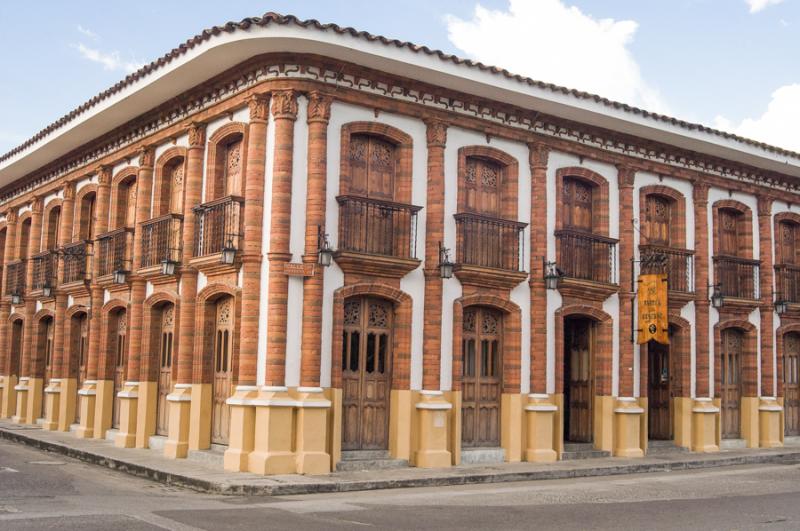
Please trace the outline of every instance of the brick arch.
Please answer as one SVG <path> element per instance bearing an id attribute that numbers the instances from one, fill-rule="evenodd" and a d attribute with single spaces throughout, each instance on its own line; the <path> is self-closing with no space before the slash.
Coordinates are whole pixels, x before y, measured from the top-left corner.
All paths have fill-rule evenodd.
<path id="1" fill-rule="evenodd" d="M 172 192 L 172 184 L 168 187 L 166 186 L 165 179 L 172 176 L 164 175 L 167 168 L 173 166 L 178 159 L 183 159 L 180 163 L 184 169 L 184 183 L 186 175 L 187 148 L 180 146 L 173 146 L 160 155 L 156 161 L 154 171 L 154 176 L 152 192 L 153 194 L 153 205 L 151 217 L 157 217 L 169 213 L 171 199 L 170 194 L 165 195 L 166 191 Z"/>
<path id="2" fill-rule="evenodd" d="M 21 351 L 15 353 L 11 351 L 10 347 L 13 333 L 13 325 L 18 321 L 20 322 L 23 330 L 25 329 L 25 318 L 24 314 L 15 312 L 10 315 L 8 319 L 7 332 L 7 347 L 5 344 L 2 348 L 8 348 L 5 358 L 5 367 L 0 368 L 3 370 L 3 374 L 10 376 L 20 374 L 22 353 Z M 24 342 L 24 334 L 22 338 Z"/>
<path id="3" fill-rule="evenodd" d="M 227 195 L 242 196 L 244 187 L 249 125 L 243 122 L 230 122 L 221 126 L 209 137 L 208 142 L 206 173 L 205 196 L 204 202 L 208 202 L 222 197 L 222 183 L 225 160 L 223 148 L 237 137 L 241 136 L 242 142 L 240 156 L 240 190 L 228 191 Z"/>
<path id="4" fill-rule="evenodd" d="M 46 339 L 46 330 L 44 327 L 46 321 L 50 320 L 51 326 L 55 326 L 55 316 L 54 311 L 44 308 L 34 314 L 33 319 L 34 327 L 30 328 L 32 335 L 31 342 L 30 365 L 30 376 L 36 378 L 41 378 L 46 377 L 46 351 L 43 347 L 43 343 Z M 51 351 L 51 358 L 53 354 Z"/>
<path id="5" fill-rule="evenodd" d="M 714 326 L 714 339 L 715 343 L 714 358 L 715 397 L 720 397 L 721 354 L 722 350 L 721 336 L 723 331 L 729 329 L 737 329 L 744 333 L 744 346 L 740 363 L 741 392 L 743 397 L 757 396 L 758 385 L 757 372 L 758 363 L 757 336 L 757 327 L 745 319 L 732 318 L 718 323 Z"/>
<path id="6" fill-rule="evenodd" d="M 84 213 L 82 210 L 83 199 L 90 194 L 94 194 L 95 198 L 95 207 L 97 205 L 96 201 L 98 188 L 98 183 L 88 183 L 80 188 L 75 195 L 73 220 L 71 220 L 73 224 L 72 229 L 72 240 L 74 241 L 80 238 L 81 232 L 87 223 L 95 224 L 98 214 L 95 208 L 95 218 L 91 220 L 86 220 L 82 219 Z M 88 230 L 85 234 L 89 234 Z"/>
<path id="7" fill-rule="evenodd" d="M 783 372 L 785 351 L 784 350 L 784 336 L 791 333 L 800 334 L 800 321 L 783 324 L 776 329 L 776 342 L 775 346 L 776 350 L 776 365 L 777 383 L 776 396 L 780 397 L 784 396 L 784 391 Z"/>
<path id="8" fill-rule="evenodd" d="M 341 341 L 336 339 L 342 337 L 344 322 L 344 303 L 346 299 L 359 296 L 371 296 L 388 300 L 394 304 L 394 317 L 392 335 L 393 339 L 392 352 L 392 370 L 391 377 L 393 389 L 403 390 L 410 389 L 411 329 L 411 317 L 413 301 L 408 294 L 395 287 L 377 282 L 366 282 L 347 285 L 338 289 L 334 293 L 333 306 L 333 326 L 331 386 L 335 388 L 341 388 L 342 382 L 342 348 Z"/>
<path id="9" fill-rule="evenodd" d="M 173 374 L 177 373 L 177 356 L 179 340 L 180 320 L 180 298 L 174 291 L 159 291 L 148 297 L 143 304 L 143 318 L 142 341 L 143 351 L 141 359 L 139 381 L 157 382 L 160 365 L 160 321 L 164 308 L 171 305 L 173 309 L 175 331 L 172 348 L 173 356 Z"/>
<path id="10" fill-rule="evenodd" d="M 193 383 L 211 383 L 213 378 L 213 334 L 202 333 L 215 324 L 216 309 L 215 304 L 218 299 L 229 296 L 233 298 L 234 306 L 234 335 L 232 345 L 231 364 L 233 386 L 237 384 L 239 371 L 239 350 L 241 331 L 241 289 L 224 283 L 216 282 L 205 286 L 197 295 L 196 302 L 195 330 L 201 333 L 195 333 L 194 355 L 193 364 Z"/>
<path id="11" fill-rule="evenodd" d="M 456 376 L 463 374 L 462 359 L 462 345 L 463 313 L 466 308 L 479 306 L 492 308 L 503 313 L 502 362 L 502 385 L 503 393 L 515 394 L 520 392 L 521 370 L 521 323 L 522 315 L 519 306 L 507 299 L 495 295 L 477 293 L 454 300 L 453 321 L 452 376 L 452 391 L 458 391 L 462 389 L 462 378 Z"/>
<path id="12" fill-rule="evenodd" d="M 397 161 L 395 180 L 395 201 L 405 203 L 411 203 L 412 181 L 412 163 L 413 141 L 411 136 L 399 129 L 383 123 L 368 121 L 357 121 L 344 124 L 341 129 L 340 166 L 340 173 L 339 190 L 341 195 L 348 195 L 350 191 L 351 174 L 349 157 L 351 137 L 354 134 L 366 134 L 381 138 L 395 145 L 396 149 Z"/>
<path id="13" fill-rule="evenodd" d="M 592 205 L 593 224 L 592 229 L 593 233 L 605 236 L 609 236 L 609 184 L 607 179 L 599 173 L 584 167 L 569 166 L 556 169 L 556 230 L 564 229 L 564 215 L 562 207 L 563 182 L 565 178 L 576 178 L 590 184 L 594 189 Z"/>
<path id="14" fill-rule="evenodd" d="M 775 224 L 782 222 L 789 222 L 794 223 L 800 225 L 800 214 L 793 212 L 784 211 L 779 213 L 775 214 L 774 219 Z"/>
<path id="15" fill-rule="evenodd" d="M 585 304 L 569 304 L 558 309 L 555 313 L 555 393 L 562 394 L 564 390 L 564 322 L 567 317 L 584 317 L 593 321 L 595 328 L 595 338 L 593 346 L 593 372 L 595 395 L 608 396 L 612 395 L 612 359 L 613 355 L 612 328 L 613 321 L 611 316 L 598 307 Z"/>
<path id="16" fill-rule="evenodd" d="M 516 220 L 518 216 L 518 195 L 519 162 L 515 157 L 497 148 L 487 146 L 474 145 L 458 148 L 458 176 L 459 182 L 457 203 L 459 212 L 465 211 L 466 203 L 464 177 L 465 179 L 468 158 L 473 157 L 487 159 L 502 166 L 503 172 L 501 177 L 500 200 L 500 214 L 502 218 Z"/>
<path id="17" fill-rule="evenodd" d="M 660 185 L 649 185 L 641 187 L 639 196 L 640 206 L 639 211 L 640 239 L 641 244 L 647 244 L 645 236 L 646 232 L 644 225 L 646 221 L 645 217 L 647 197 L 653 195 L 665 198 L 670 202 L 671 211 L 670 222 L 670 242 L 671 246 L 676 247 L 685 248 L 686 244 L 686 199 L 683 193 L 672 187 L 658 184 Z"/>
<path id="18" fill-rule="evenodd" d="M 34 322 L 37 323 L 43 319 L 48 318 L 55 319 L 55 313 L 51 310 L 47 308 L 43 308 L 34 314 L 33 319 Z"/>
<path id="19" fill-rule="evenodd" d="M 680 315 L 678 311 L 670 311 L 668 317 L 669 326 L 675 330 L 669 347 L 670 371 L 677 373 L 670 383 L 670 391 L 673 396 L 680 397 L 690 397 L 691 391 L 691 323 Z M 649 393 L 648 384 L 648 374 L 649 358 L 648 345 L 646 344 L 640 347 L 640 374 L 639 397 L 647 397 Z"/>
<path id="20" fill-rule="evenodd" d="M 130 310 L 128 302 L 122 299 L 114 298 L 105 303 L 101 309 L 101 339 L 98 357 L 98 379 L 103 380 L 112 380 L 114 377 L 114 357 L 111 352 L 109 347 L 111 336 L 111 314 L 119 311 L 124 310 L 127 319 L 130 319 Z"/>
<path id="21" fill-rule="evenodd" d="M 752 258 L 754 253 L 753 246 L 753 220 L 752 211 L 750 207 L 740 201 L 732 199 L 722 199 L 714 202 L 712 206 L 713 234 L 713 249 L 715 255 L 719 253 L 719 212 L 724 209 L 736 211 L 741 215 L 739 219 L 740 224 L 737 228 L 737 235 L 738 239 L 737 246 L 740 258 Z"/>
<path id="22" fill-rule="evenodd" d="M 59 198 L 54 198 L 46 204 L 43 210 L 42 223 L 42 235 L 40 244 L 40 248 L 42 251 L 49 250 L 47 247 L 47 241 L 48 237 L 52 237 L 54 242 L 53 249 L 59 246 L 59 227 L 50 227 L 50 221 L 51 212 L 56 208 L 60 209 L 59 218 L 63 212 L 63 199 Z M 67 220 L 59 219 L 59 225 L 66 222 Z"/>

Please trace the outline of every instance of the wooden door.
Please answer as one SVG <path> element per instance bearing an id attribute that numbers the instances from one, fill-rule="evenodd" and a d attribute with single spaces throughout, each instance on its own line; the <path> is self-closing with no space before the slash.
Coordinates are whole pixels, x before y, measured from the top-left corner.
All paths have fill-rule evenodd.
<path id="1" fill-rule="evenodd" d="M 381 200 L 393 200 L 396 168 L 397 161 L 395 145 L 381 138 L 369 135 L 355 134 L 351 136 L 349 159 L 351 172 L 349 194 Z"/>
<path id="2" fill-rule="evenodd" d="M 77 320 L 73 318 L 72 338 L 71 343 L 72 355 L 77 357 L 77 369 L 76 382 L 77 380 L 76 390 L 79 391 L 82 387 L 83 382 L 86 380 L 88 355 L 88 318 L 86 314 L 82 314 Z M 80 396 L 76 399 L 75 418 L 75 422 L 80 424 Z"/>
<path id="3" fill-rule="evenodd" d="M 53 377 L 52 371 L 53 367 L 53 355 L 54 333 L 54 324 L 52 319 L 47 319 L 46 323 L 44 324 L 43 347 L 45 361 L 44 382 L 44 386 L 47 387 L 51 378 Z"/>
<path id="4" fill-rule="evenodd" d="M 217 444 L 228 444 L 230 416 L 229 407 L 226 402 L 231 395 L 232 381 L 232 358 L 234 323 L 233 301 L 232 297 L 227 297 L 216 303 L 216 325 L 214 341 L 214 354 L 212 359 L 214 363 L 213 384 L 211 442 Z"/>
<path id="5" fill-rule="evenodd" d="M 592 213 L 593 199 L 593 188 L 590 184 L 580 180 L 566 177 L 563 181 L 562 197 L 564 217 L 564 228 L 573 229 L 591 233 L 593 225 Z"/>
<path id="6" fill-rule="evenodd" d="M 170 175 L 164 177 L 169 183 L 169 197 L 168 195 L 169 207 L 168 212 L 175 214 L 183 214 L 183 195 L 184 169 L 185 164 L 184 159 L 180 159 L 178 163 L 171 167 Z"/>
<path id="7" fill-rule="evenodd" d="M 737 211 L 721 209 L 718 214 L 719 220 L 719 227 L 718 231 L 719 237 L 718 245 L 720 254 L 730 256 L 738 256 L 738 244 L 737 233 L 738 219 L 740 215 Z"/>
<path id="8" fill-rule="evenodd" d="M 230 143 L 225 147 L 224 154 L 224 176 L 222 193 L 220 197 L 232 195 L 241 195 L 242 153 L 242 139 L 240 138 Z"/>
<path id="9" fill-rule="evenodd" d="M 800 336 L 794 333 L 784 334 L 784 352 L 783 367 L 784 391 L 785 435 L 794 436 L 800 435 L 800 380 L 799 376 L 800 368 Z"/>
<path id="10" fill-rule="evenodd" d="M 740 432 L 741 364 L 744 337 L 741 331 L 734 329 L 727 329 L 722 331 L 722 347 L 720 369 L 720 391 L 722 415 L 722 438 L 740 438 Z"/>
<path id="11" fill-rule="evenodd" d="M 342 360 L 343 401 L 343 450 L 383 450 L 388 448 L 389 397 L 391 386 L 391 367 L 393 307 L 391 302 L 374 298 L 362 297 L 345 300 Z"/>
<path id="12" fill-rule="evenodd" d="M 112 428 L 119 428 L 120 400 L 118 394 L 123 388 L 126 374 L 127 360 L 127 317 L 125 312 L 120 312 L 117 317 L 115 338 L 113 344 L 115 360 L 112 423 Z"/>
<path id="13" fill-rule="evenodd" d="M 502 314 L 496 310 L 480 307 L 471 307 L 464 310 L 462 340 L 462 447 L 496 447 L 500 445 L 500 405 L 502 378 Z"/>
<path id="14" fill-rule="evenodd" d="M 172 390 L 172 372 L 174 325 L 174 306 L 170 305 L 162 311 L 160 327 L 161 327 L 159 350 L 159 366 L 157 412 L 156 435 L 168 435 L 168 406 L 167 397 Z"/>
<path id="15" fill-rule="evenodd" d="M 21 367 L 20 366 L 24 332 L 23 322 L 21 319 L 17 319 L 12 323 L 11 339 L 9 355 L 11 359 L 9 364 L 10 370 L 10 374 L 19 376 Z"/>
<path id="16" fill-rule="evenodd" d="M 565 367 L 564 373 L 565 415 L 564 423 L 565 427 L 565 440 L 573 442 L 592 442 L 592 410 L 593 392 L 592 367 L 593 325 L 590 320 L 583 318 L 566 320 L 564 326 Z"/>
<path id="17" fill-rule="evenodd" d="M 648 358 L 648 428 L 649 438 L 656 440 L 672 440 L 672 428 L 670 382 L 671 378 L 670 369 L 670 345 L 664 345 L 651 341 L 647 344 Z"/>
<path id="18" fill-rule="evenodd" d="M 648 195 L 646 199 L 646 230 L 647 240 L 643 243 L 648 244 L 666 246 L 670 246 L 670 240 L 669 236 L 671 217 L 671 202 L 664 197 L 656 195 Z"/>
<path id="19" fill-rule="evenodd" d="M 465 211 L 493 217 L 500 217 L 501 209 L 500 191 L 502 185 L 503 167 L 495 162 L 474 157 L 468 157 L 466 163 L 466 172 L 463 185 L 465 196 Z"/>

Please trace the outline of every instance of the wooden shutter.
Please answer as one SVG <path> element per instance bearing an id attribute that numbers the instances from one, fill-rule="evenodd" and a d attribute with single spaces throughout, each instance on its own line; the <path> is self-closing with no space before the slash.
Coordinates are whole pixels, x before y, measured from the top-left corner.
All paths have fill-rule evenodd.
<path id="1" fill-rule="evenodd" d="M 349 154 L 350 172 L 349 194 L 384 200 L 393 200 L 397 161 L 396 148 L 392 143 L 373 136 L 360 134 L 352 134 L 350 140 L 350 150 Z"/>
<path id="2" fill-rule="evenodd" d="M 663 197 L 655 195 L 648 195 L 646 201 L 647 244 L 669 246 L 670 242 L 671 202 L 667 199 Z"/>
<path id="3" fill-rule="evenodd" d="M 465 211 L 472 212 L 494 217 L 500 217 L 500 190 L 502 185 L 503 167 L 495 162 L 474 157 L 467 157 L 465 172 L 462 186 L 465 192 Z"/>
<path id="4" fill-rule="evenodd" d="M 718 214 L 719 224 L 718 232 L 719 238 L 719 253 L 723 255 L 734 256 L 738 256 L 738 232 L 737 228 L 738 224 L 739 213 L 733 210 L 721 209 Z"/>
<path id="5" fill-rule="evenodd" d="M 563 182 L 562 198 L 564 217 L 564 228 L 592 232 L 592 214 L 593 186 L 581 180 L 570 178 L 565 178 Z"/>

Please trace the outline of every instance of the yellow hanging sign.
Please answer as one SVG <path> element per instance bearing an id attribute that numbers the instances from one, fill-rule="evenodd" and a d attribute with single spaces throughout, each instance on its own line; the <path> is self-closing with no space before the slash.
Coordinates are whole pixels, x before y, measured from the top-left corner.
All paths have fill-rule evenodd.
<path id="1" fill-rule="evenodd" d="M 652 339 L 661 344 L 669 345 L 668 330 L 668 311 L 667 274 L 645 274 L 639 276 L 638 309 L 638 323 L 639 327 L 638 343 L 642 344 Z"/>

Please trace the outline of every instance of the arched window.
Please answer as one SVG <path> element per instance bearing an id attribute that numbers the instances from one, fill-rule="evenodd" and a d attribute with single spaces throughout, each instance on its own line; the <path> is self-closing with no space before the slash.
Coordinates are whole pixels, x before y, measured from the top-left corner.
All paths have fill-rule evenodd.
<path id="1" fill-rule="evenodd" d="M 777 233 L 778 246 L 776 259 L 776 263 L 787 265 L 800 265 L 800 259 L 798 259 L 798 253 L 800 253 L 800 225 L 792 221 L 786 220 L 779 222 Z"/>
<path id="2" fill-rule="evenodd" d="M 739 234 L 743 216 L 742 213 L 736 210 L 727 208 L 723 208 L 719 210 L 719 225 L 718 230 L 719 254 L 730 256 L 740 256 Z"/>
<path id="3" fill-rule="evenodd" d="M 501 217 L 501 193 L 504 177 L 504 166 L 492 160 L 471 156 L 466 158 L 466 165 L 463 183 L 465 202 L 464 207 L 466 211 L 494 217 Z"/>
<path id="4" fill-rule="evenodd" d="M 564 177 L 563 182 L 562 199 L 564 216 L 563 221 L 564 227 L 570 229 L 592 232 L 593 224 L 593 206 L 594 186 L 584 180 L 572 177 Z"/>
<path id="5" fill-rule="evenodd" d="M 95 238 L 95 214 L 96 192 L 88 192 L 81 198 L 78 210 L 77 236 L 79 240 L 90 240 Z"/>
<path id="6" fill-rule="evenodd" d="M 135 225 L 136 193 L 136 180 L 132 178 L 119 183 L 117 190 L 117 197 L 115 217 L 115 228 L 122 228 L 126 227 L 131 228 Z"/>
<path id="7" fill-rule="evenodd" d="M 60 225 L 61 211 L 61 207 L 57 206 L 50 209 L 47 218 L 46 231 L 43 235 L 43 250 L 51 251 L 57 247 L 58 241 L 58 233 Z"/>
<path id="8" fill-rule="evenodd" d="M 395 178 L 397 166 L 396 146 L 387 140 L 374 135 L 362 134 L 353 134 L 350 138 L 350 150 L 349 154 L 350 170 L 350 194 L 376 199 L 394 200 Z"/>
<path id="9" fill-rule="evenodd" d="M 672 211 L 672 201 L 668 198 L 655 194 L 651 194 L 646 197 L 645 226 L 646 244 L 666 246 L 670 246 L 671 242 L 670 236 Z"/>
<path id="10" fill-rule="evenodd" d="M 18 259 L 22 260 L 27 259 L 28 253 L 30 236 L 31 224 L 31 218 L 29 217 L 21 223 L 19 234 L 18 249 Z"/>

